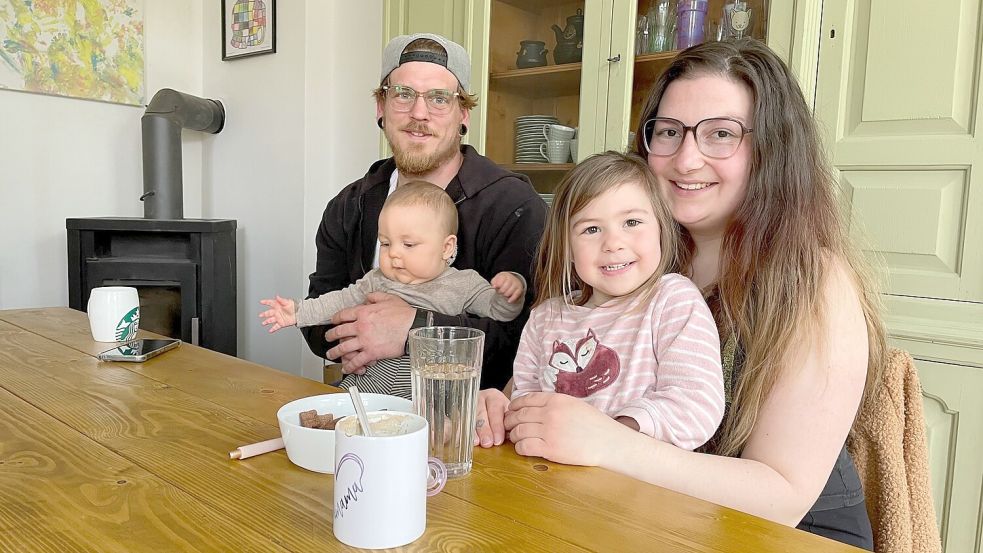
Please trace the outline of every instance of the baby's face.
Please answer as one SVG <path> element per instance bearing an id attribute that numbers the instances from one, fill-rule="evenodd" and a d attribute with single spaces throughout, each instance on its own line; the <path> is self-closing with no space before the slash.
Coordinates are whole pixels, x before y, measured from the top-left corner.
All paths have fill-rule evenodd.
<path id="1" fill-rule="evenodd" d="M 380 268 L 385 276 L 392 280 L 407 284 L 418 284 L 429 281 L 440 275 L 447 266 L 446 260 L 452 255 L 455 239 L 445 234 L 441 218 L 431 209 L 424 206 L 412 205 L 398 205 L 385 207 L 379 217 L 379 232 L 378 236 L 380 243 L 379 262 Z"/>

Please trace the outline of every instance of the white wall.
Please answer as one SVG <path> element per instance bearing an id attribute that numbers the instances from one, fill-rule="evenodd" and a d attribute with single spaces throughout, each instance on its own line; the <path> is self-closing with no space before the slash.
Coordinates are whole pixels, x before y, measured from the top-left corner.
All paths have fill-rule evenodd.
<path id="1" fill-rule="evenodd" d="M 383 43 L 383 6 L 380 0 L 357 3 L 312 1 L 308 3 L 307 32 L 309 37 L 325 37 L 325 41 L 307 40 L 308 69 L 307 73 L 308 93 L 306 111 L 308 116 L 306 154 L 305 195 L 303 199 L 302 270 L 301 288 L 306 296 L 308 277 L 315 269 L 316 253 L 314 238 L 327 202 L 349 183 L 364 175 L 370 164 L 378 159 L 381 132 L 375 125 L 375 105 L 369 93 L 379 84 Z M 304 344 L 303 375 L 322 380 L 321 359 L 314 356 Z"/>
<path id="2" fill-rule="evenodd" d="M 45 306 L 63 306 L 68 304 L 66 217 L 143 216 L 143 208 L 138 199 L 142 192 L 141 136 L 140 120 L 145 108 L 76 99 L 0 90 L 0 271 L 0 309 Z M 145 3 L 146 86 L 148 103 L 154 91 L 165 87 L 200 95 L 202 46 L 200 8 L 196 0 Z M 186 137 L 182 150 L 184 159 L 185 217 L 199 217 L 201 212 L 201 137 Z"/>
<path id="3" fill-rule="evenodd" d="M 315 260 L 314 237 L 324 206 L 343 186 L 361 176 L 378 155 L 379 138 L 370 91 L 377 85 L 382 46 L 382 0 L 353 3 L 316 0 L 278 2 L 277 53 L 221 62 L 219 8 L 192 0 L 145 3 L 147 97 L 163 86 L 222 101 L 227 111 L 226 126 L 218 136 L 185 131 L 183 140 L 185 217 L 237 219 L 238 356 L 287 371 L 321 379 L 320 362 L 310 354 L 298 331 L 288 330 L 269 336 L 258 322 L 259 299 L 277 293 L 296 297 L 305 295 Z M 4 91 L 0 95 L 0 309 L 68 304 L 65 217 L 142 216 L 142 178 L 140 126 L 144 108 Z"/>

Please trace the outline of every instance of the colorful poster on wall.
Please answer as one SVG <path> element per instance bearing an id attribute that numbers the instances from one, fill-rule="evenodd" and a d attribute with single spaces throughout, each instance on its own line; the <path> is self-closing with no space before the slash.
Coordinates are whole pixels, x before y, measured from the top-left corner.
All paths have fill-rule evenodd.
<path id="1" fill-rule="evenodd" d="M 0 88 L 143 106 L 145 96 L 144 73 L 144 53 L 143 0 L 0 0 Z"/>

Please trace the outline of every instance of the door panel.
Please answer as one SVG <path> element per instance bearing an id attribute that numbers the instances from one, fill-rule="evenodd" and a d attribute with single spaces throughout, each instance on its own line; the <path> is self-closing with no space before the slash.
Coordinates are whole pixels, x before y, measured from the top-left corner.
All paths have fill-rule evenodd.
<path id="1" fill-rule="evenodd" d="M 983 533 L 983 437 L 983 368 L 950 364 L 924 360 L 916 356 L 916 363 L 923 388 L 933 500 L 945 551 L 950 553 L 977 552 L 983 550 L 980 537 Z"/>
<path id="2" fill-rule="evenodd" d="M 852 194 L 852 216 L 870 241 L 869 249 L 883 257 L 889 270 L 889 293 L 909 296 L 983 301 L 983 178 L 983 142 L 978 139 L 980 99 L 980 7 L 977 0 L 945 0 L 929 5 L 920 0 L 828 0 L 824 5 L 816 112 L 828 133 L 827 144 L 849 199 Z"/>

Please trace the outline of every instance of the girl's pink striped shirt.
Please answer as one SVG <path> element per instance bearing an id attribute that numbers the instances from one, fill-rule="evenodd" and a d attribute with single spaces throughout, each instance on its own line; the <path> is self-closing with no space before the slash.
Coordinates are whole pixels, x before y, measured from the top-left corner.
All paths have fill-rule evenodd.
<path id="1" fill-rule="evenodd" d="M 724 398 L 718 334 L 711 314 L 697 287 L 688 279 L 678 274 L 667 274 L 660 279 L 655 297 L 646 305 L 639 306 L 639 298 L 628 302 L 614 300 L 597 307 L 579 307 L 568 305 L 560 298 L 555 298 L 534 309 L 523 331 L 515 362 L 513 399 L 534 391 L 554 391 L 580 397 L 611 417 L 626 416 L 636 420 L 641 432 L 685 449 L 695 449 L 711 438 L 724 415 Z"/>

